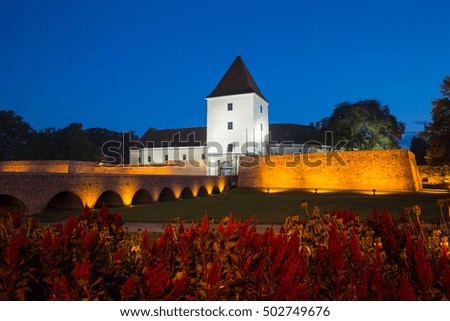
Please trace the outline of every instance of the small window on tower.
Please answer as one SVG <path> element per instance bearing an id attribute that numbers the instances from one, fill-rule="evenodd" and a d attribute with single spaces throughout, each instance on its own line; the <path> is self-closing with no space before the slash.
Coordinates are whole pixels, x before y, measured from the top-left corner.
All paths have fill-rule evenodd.
<path id="1" fill-rule="evenodd" d="M 186 154 L 183 154 L 183 160 L 186 160 L 187 158 Z"/>
<path id="2" fill-rule="evenodd" d="M 168 161 L 168 155 L 165 155 L 165 161 Z"/>
<path id="3" fill-rule="evenodd" d="M 151 156 L 148 156 L 148 161 L 150 164 L 151 160 Z"/>
<path id="4" fill-rule="evenodd" d="M 260 107 L 260 113 L 263 113 L 263 108 L 261 104 Z"/>
<path id="5" fill-rule="evenodd" d="M 227 152 L 232 152 L 233 150 L 234 144 L 228 144 L 227 148 Z"/>
<path id="6" fill-rule="evenodd" d="M 233 122 L 228 122 L 228 130 L 232 130 L 233 128 Z"/>
<path id="7" fill-rule="evenodd" d="M 202 160 L 205 160 L 206 159 L 205 154 L 202 154 L 201 157 Z"/>
<path id="8" fill-rule="evenodd" d="M 262 132 L 263 130 L 263 124 L 262 123 L 260 124 L 261 130 Z"/>
<path id="9" fill-rule="evenodd" d="M 227 107 L 228 105 L 228 111 L 232 111 L 233 109 L 233 104 L 232 103 L 228 103 Z"/>

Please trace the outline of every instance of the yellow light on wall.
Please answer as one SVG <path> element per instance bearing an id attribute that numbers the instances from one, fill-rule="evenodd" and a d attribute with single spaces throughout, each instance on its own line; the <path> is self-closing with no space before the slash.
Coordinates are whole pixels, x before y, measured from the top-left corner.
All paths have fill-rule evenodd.
<path id="1" fill-rule="evenodd" d="M 180 199 L 182 191 L 180 187 L 174 187 L 173 190 L 174 195 L 175 199 Z"/>
<path id="2" fill-rule="evenodd" d="M 130 206 L 132 204 L 133 194 L 134 193 L 130 192 L 126 191 L 128 192 L 123 193 L 122 198 L 123 204 L 126 206 Z"/>
<path id="3" fill-rule="evenodd" d="M 212 194 L 213 187 L 212 183 L 209 183 L 205 185 L 205 187 L 209 196 L 210 195 Z"/>

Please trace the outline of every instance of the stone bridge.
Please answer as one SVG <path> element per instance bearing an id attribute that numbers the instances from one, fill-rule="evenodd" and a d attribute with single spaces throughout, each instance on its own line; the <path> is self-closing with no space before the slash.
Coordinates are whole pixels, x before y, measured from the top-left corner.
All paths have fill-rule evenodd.
<path id="1" fill-rule="evenodd" d="M 206 196 L 216 193 L 220 193 L 229 189 L 236 183 L 237 177 L 191 175 L 157 175 L 135 174 L 121 174 L 53 172 L 11 172 L 0 172 L 0 212 L 16 209 L 27 214 L 36 214 L 41 213 L 48 209 L 74 209 L 81 208 L 85 205 L 92 207 L 98 207 L 104 203 L 109 206 L 123 206 L 175 199 Z"/>

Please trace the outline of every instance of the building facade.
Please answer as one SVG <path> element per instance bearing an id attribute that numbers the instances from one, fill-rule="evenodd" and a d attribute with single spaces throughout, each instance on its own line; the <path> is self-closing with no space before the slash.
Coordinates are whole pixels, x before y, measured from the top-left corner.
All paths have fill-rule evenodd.
<path id="1" fill-rule="evenodd" d="M 140 138 L 140 144 L 130 150 L 130 164 L 151 165 L 169 164 L 179 161 L 183 161 L 189 166 L 195 166 L 200 162 L 204 163 L 206 170 L 206 175 L 237 175 L 239 168 L 240 156 L 294 153 L 302 153 L 310 151 L 320 151 L 324 148 L 319 142 L 319 131 L 317 127 L 292 124 L 269 124 L 269 103 L 260 90 L 241 57 L 239 55 L 231 65 L 212 92 L 206 97 L 207 105 L 207 127 L 201 127 L 159 130 L 151 128 Z"/>

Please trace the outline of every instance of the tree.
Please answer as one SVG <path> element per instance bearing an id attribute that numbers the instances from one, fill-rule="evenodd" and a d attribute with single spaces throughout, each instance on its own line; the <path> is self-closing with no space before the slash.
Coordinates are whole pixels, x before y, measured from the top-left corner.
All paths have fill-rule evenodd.
<path id="1" fill-rule="evenodd" d="M 36 159 L 45 160 L 69 160 L 92 161 L 99 161 L 99 152 L 95 145 L 89 141 L 87 135 L 82 128 L 82 124 L 78 123 L 73 123 L 62 129 L 47 128 L 36 133 L 33 145 L 34 153 Z"/>
<path id="2" fill-rule="evenodd" d="M 416 162 L 419 165 L 426 165 L 426 161 L 425 157 L 426 153 L 427 145 L 425 141 L 415 136 L 411 139 L 410 151 L 414 153 L 415 154 Z"/>
<path id="3" fill-rule="evenodd" d="M 29 159 L 31 156 L 30 145 L 32 137 L 35 132 L 28 123 L 24 121 L 22 117 L 17 115 L 13 110 L 0 110 L 0 160 L 10 160 Z"/>
<path id="4" fill-rule="evenodd" d="M 427 148 L 426 159 L 428 164 L 433 166 L 448 165 L 450 164 L 450 76 L 447 76 L 443 81 L 440 87 L 441 89 L 442 98 L 435 99 L 432 103 L 433 108 L 431 112 L 432 118 L 432 122 L 424 126 L 424 130 L 418 135 L 427 142 Z"/>
<path id="5" fill-rule="evenodd" d="M 107 162 L 113 160 L 114 163 L 120 163 L 129 164 L 129 159 L 130 149 L 132 146 L 134 141 L 138 140 L 138 137 L 134 131 L 124 132 L 118 132 L 103 128 L 91 128 L 85 130 L 89 141 L 96 145 L 99 156 L 102 160 Z M 109 148 L 113 148 L 114 153 L 110 152 Z M 119 155 L 121 157 L 115 157 Z"/>
<path id="6" fill-rule="evenodd" d="M 345 148 L 349 149 L 368 150 L 393 149 L 400 148 L 400 140 L 405 130 L 405 124 L 397 121 L 396 117 L 390 114 L 389 106 L 385 105 L 381 105 L 379 101 L 375 100 L 362 100 L 355 103 L 344 102 L 337 105 L 336 106 L 331 116 L 322 120 L 322 127 L 324 131 L 332 131 L 335 143 L 341 140 L 347 140 L 348 142 Z"/>

